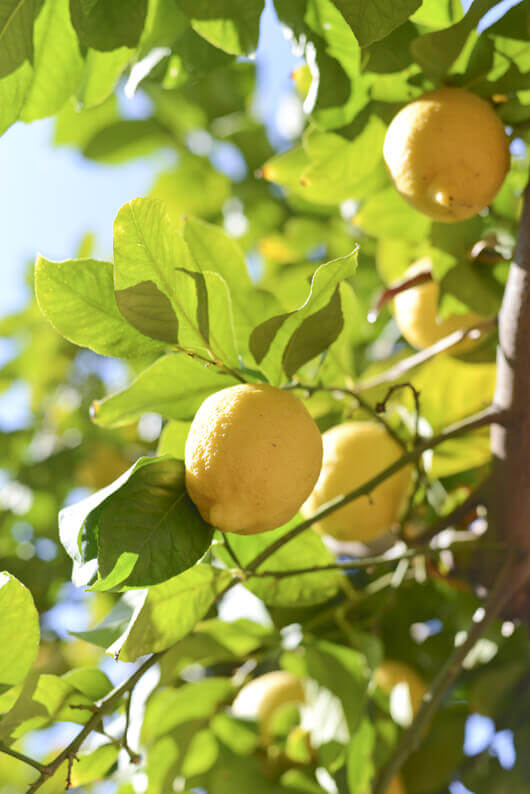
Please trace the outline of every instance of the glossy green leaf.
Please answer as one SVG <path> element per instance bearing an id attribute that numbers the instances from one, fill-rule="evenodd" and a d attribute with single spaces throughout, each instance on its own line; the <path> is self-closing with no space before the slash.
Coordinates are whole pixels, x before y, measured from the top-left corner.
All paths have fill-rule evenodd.
<path id="1" fill-rule="evenodd" d="M 104 618 L 102 622 L 90 629 L 84 631 L 70 632 L 75 637 L 102 648 L 107 648 L 113 644 L 125 632 L 134 612 L 133 602 L 138 600 L 136 591 L 128 591 L 119 600 L 108 615 Z"/>
<path id="2" fill-rule="evenodd" d="M 132 474 L 129 479 L 87 518 L 87 532 L 97 537 L 99 577 L 93 589 L 102 590 L 127 587 L 146 587 L 169 579 L 189 568 L 203 555 L 210 545 L 213 529 L 205 523 L 189 498 L 185 489 L 183 461 L 169 458 L 152 459 Z"/>
<path id="3" fill-rule="evenodd" d="M 0 4 L 0 79 L 11 73 L 25 60 L 33 61 L 33 32 L 34 18 L 37 8 L 36 0 L 3 0 Z"/>
<path id="4" fill-rule="evenodd" d="M 109 647 L 108 652 L 119 657 L 123 661 L 133 661 L 145 654 L 164 650 L 174 644 L 191 631 L 198 621 L 202 619 L 220 594 L 227 588 L 233 577 L 226 571 L 217 570 L 208 565 L 199 564 L 164 583 L 150 587 L 141 607 L 134 614 L 130 624 L 124 634 Z"/>
<path id="5" fill-rule="evenodd" d="M 70 20 L 68 0 L 47 0 L 36 21 L 34 34 L 35 44 L 34 67 L 33 79 L 21 113 L 22 120 L 28 122 L 51 115 L 59 111 L 75 90 L 82 74 L 83 64 L 78 41 Z"/>
<path id="6" fill-rule="evenodd" d="M 367 794 L 370 790 L 370 783 L 374 775 L 374 765 L 372 757 L 375 743 L 375 730 L 369 719 L 365 717 L 361 721 L 352 736 L 347 748 L 347 770 L 348 784 L 351 794 Z"/>
<path id="7" fill-rule="evenodd" d="M 157 451 L 158 455 L 168 454 L 174 457 L 184 459 L 185 451 L 185 445 L 191 424 L 190 421 L 171 420 L 165 424 L 161 433 L 158 444 Z"/>
<path id="8" fill-rule="evenodd" d="M 250 339 L 250 349 L 259 365 L 273 382 L 279 382 L 282 369 L 290 376 L 303 364 L 325 350 L 342 330 L 342 324 L 337 322 L 336 315 L 337 303 L 336 292 L 339 282 L 354 275 L 357 264 L 357 248 L 351 254 L 322 265 L 315 271 L 311 284 L 310 293 L 304 304 L 296 311 L 269 318 L 255 328 Z"/>
<path id="9" fill-rule="evenodd" d="M 266 603 L 272 606 L 290 606 L 315 604 L 328 600 L 335 595 L 339 586 L 339 579 L 336 571 L 326 571 L 301 574 L 277 579 L 273 576 L 250 577 L 244 582 L 245 586 Z M 321 538 L 314 530 L 309 529 L 282 546 L 257 569 L 261 572 L 271 572 L 292 571 L 330 564 L 334 559 L 332 554 L 328 551 Z M 257 535 L 242 535 L 230 534 L 230 545 L 243 567 L 248 565 L 250 561 L 299 522 L 294 518 L 290 523 L 281 528 Z M 237 565 L 225 547 L 218 544 L 215 548 L 216 554 L 231 567 Z"/>
<path id="10" fill-rule="evenodd" d="M 93 403 L 93 420 L 103 426 L 114 427 L 128 424 L 136 420 L 145 412 L 156 412 L 167 418 L 191 420 L 203 401 L 213 392 L 235 385 L 238 381 L 233 377 L 212 366 L 208 367 L 204 363 L 183 354 L 169 354 L 160 358 L 138 376 L 128 388 L 103 400 Z"/>
<path id="11" fill-rule="evenodd" d="M 97 50 L 108 51 L 123 46 L 134 47 L 139 41 L 144 25 L 147 8 L 147 0 L 93 0 L 89 3 L 79 0 L 70 0 L 70 11 L 73 24 L 82 43 Z"/>
<path id="12" fill-rule="evenodd" d="M 255 51 L 258 39 L 260 18 L 264 5 L 264 0 L 177 0 L 178 6 L 190 19 L 194 30 L 210 42 L 228 53 L 238 55 L 246 55 Z"/>
<path id="13" fill-rule="evenodd" d="M 111 683 L 106 674 L 97 668 L 86 668 L 80 667 L 69 671 L 62 676 L 62 680 L 82 693 L 91 700 L 96 701 L 101 699 L 107 695 L 113 688 Z"/>
<path id="14" fill-rule="evenodd" d="M 42 312 L 55 329 L 71 342 L 91 349 L 100 354 L 128 358 L 134 358 L 161 350 L 160 345 L 142 335 L 126 321 L 118 309 L 114 293 L 112 264 L 89 259 L 52 262 L 39 256 L 36 263 L 35 276 L 35 286 L 38 303 Z"/>
<path id="15" fill-rule="evenodd" d="M 392 31 L 408 19 L 420 6 L 420 0 L 384 0 L 383 2 L 373 3 L 368 0 L 333 0 L 354 32 L 359 44 L 364 47 L 387 36 Z"/>
<path id="16" fill-rule="evenodd" d="M 79 100 L 85 109 L 96 107 L 106 100 L 112 93 L 121 75 L 133 57 L 134 49 L 127 47 L 120 47 L 108 52 L 101 52 L 90 47 L 86 54 L 84 68 L 77 94 Z"/>
<path id="17" fill-rule="evenodd" d="M 26 96 L 31 83 L 33 71 L 31 66 L 28 62 L 24 62 L 14 71 L 6 77 L 0 79 L 0 136 L 4 133 L 10 125 L 17 121 L 25 101 Z"/>
<path id="18" fill-rule="evenodd" d="M 370 196 L 363 204 L 353 220 L 354 224 L 362 229 L 365 233 L 378 238 L 390 237 L 395 238 L 402 238 L 415 242 L 423 240 L 428 233 L 431 222 L 428 218 L 418 212 L 405 202 L 392 186 Z"/>
<path id="19" fill-rule="evenodd" d="M 30 591 L 14 577 L 4 571 L 0 576 L 0 635 L 3 641 L 0 651 L 0 693 L 19 683 L 24 680 L 37 655 L 40 635 L 38 615 Z"/>
<path id="20" fill-rule="evenodd" d="M 183 216 L 189 214 L 209 218 L 220 213 L 225 202 L 230 195 L 230 182 L 226 176 L 213 168 L 208 159 L 181 152 L 178 164 L 175 168 L 162 173 L 156 179 L 150 194 L 152 198 L 163 201 L 174 223 L 181 223 Z"/>
<path id="21" fill-rule="evenodd" d="M 80 108 L 78 102 L 73 99 L 67 102 L 57 116 L 54 137 L 54 144 L 75 146 L 81 149 L 90 141 L 99 130 L 103 129 L 117 121 L 119 117 L 117 102 L 115 96 L 111 96 L 95 107 L 84 109 Z"/>
<path id="22" fill-rule="evenodd" d="M 228 365 L 238 365 L 229 291 L 226 283 L 218 273 L 198 272 L 184 241 L 172 224 L 160 203 L 151 199 L 136 199 L 123 207 L 118 214 L 114 226 L 115 283 L 119 304 L 128 320 L 144 331 L 149 330 L 153 336 L 168 339 L 167 324 L 169 318 L 172 322 L 171 340 L 184 349 L 205 353 Z M 173 321 L 167 299 L 169 299 L 175 316 Z"/>

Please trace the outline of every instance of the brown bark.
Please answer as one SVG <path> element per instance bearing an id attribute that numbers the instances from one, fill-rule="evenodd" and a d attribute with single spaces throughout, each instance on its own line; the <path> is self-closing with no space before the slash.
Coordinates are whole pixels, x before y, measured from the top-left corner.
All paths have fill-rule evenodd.
<path id="1" fill-rule="evenodd" d="M 491 440 L 494 464 L 491 499 L 492 518 L 497 537 L 512 547 L 518 548 L 521 560 L 530 552 L 530 181 L 525 192 L 517 245 L 507 284 L 499 317 L 499 341 L 497 357 L 497 383 L 494 401 L 496 407 L 509 413 L 509 419 L 504 425 L 492 425 Z M 515 601 L 509 607 L 511 615 L 530 621 L 530 586 L 520 590 Z"/>

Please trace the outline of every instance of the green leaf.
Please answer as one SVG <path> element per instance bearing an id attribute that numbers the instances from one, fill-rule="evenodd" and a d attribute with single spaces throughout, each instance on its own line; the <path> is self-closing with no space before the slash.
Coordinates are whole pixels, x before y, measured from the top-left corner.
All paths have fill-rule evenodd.
<path id="1" fill-rule="evenodd" d="M 448 441 L 436 448 L 432 454 L 432 461 L 427 468 L 430 478 L 439 478 L 448 477 L 460 472 L 478 468 L 488 463 L 492 455 L 488 428 L 479 430 Z"/>
<path id="2" fill-rule="evenodd" d="M 337 571 L 330 571 L 305 573 L 277 579 L 273 576 L 268 577 L 250 577 L 245 580 L 244 585 L 266 603 L 272 606 L 305 606 L 327 601 L 336 594 L 340 581 Z M 334 558 L 324 544 L 320 536 L 313 529 L 309 529 L 282 546 L 260 566 L 259 571 L 281 572 L 322 566 L 333 562 Z M 247 566 L 251 560 L 297 524 L 299 520 L 295 518 L 285 526 L 269 532 L 255 535 L 230 535 L 230 544 L 243 567 Z M 222 561 L 232 566 L 236 565 L 225 546 L 215 545 L 215 551 Z"/>
<path id="3" fill-rule="evenodd" d="M 214 530 L 205 523 L 189 498 L 184 483 L 185 471 L 183 461 L 169 458 L 149 459 L 149 463 L 137 469 L 123 485 L 105 500 L 87 519 L 87 531 L 92 535 L 97 535 L 99 578 L 93 589 L 104 590 L 118 587 L 146 587 L 169 579 L 194 565 L 209 547 Z"/>
<path id="4" fill-rule="evenodd" d="M 258 41 L 260 17 L 264 7 L 264 0 L 177 0 L 178 7 L 190 18 L 193 29 L 214 45 L 228 53 L 238 55 L 248 55 L 256 50 Z"/>
<path id="5" fill-rule="evenodd" d="M 370 0 L 333 0 L 354 32 L 359 44 L 364 47 L 387 36 L 396 28 L 407 20 L 421 5 L 421 0 L 385 0 L 375 3 Z"/>
<path id="6" fill-rule="evenodd" d="M 352 734 L 357 730 L 364 711 L 369 680 L 368 668 L 364 656 L 358 652 L 347 647 L 326 641 L 308 638 L 305 642 L 307 667 L 309 675 L 334 694 L 341 700 L 348 726 Z"/>
<path id="7" fill-rule="evenodd" d="M 117 215 L 114 226 L 115 282 L 120 307 L 126 305 L 127 319 L 142 329 L 152 328 L 151 332 L 167 338 L 168 304 L 159 293 L 163 293 L 169 300 L 176 316 L 171 335 L 174 342 L 175 328 L 179 346 L 186 350 L 209 354 L 225 364 L 237 366 L 238 361 L 232 317 L 230 297 L 226 283 L 219 274 L 197 271 L 186 244 L 172 224 L 160 202 L 149 199 L 136 199 L 124 206 Z M 160 320 L 161 307 L 163 312 Z"/>
<path id="8" fill-rule="evenodd" d="M 443 278 L 440 283 L 441 296 L 448 294 L 455 296 L 458 300 L 471 310 L 485 317 L 495 315 L 499 310 L 504 292 L 504 285 L 495 279 L 494 275 L 483 265 L 463 261 L 458 266 L 451 269 Z"/>
<path id="9" fill-rule="evenodd" d="M 159 199 L 163 201 L 174 223 L 181 223 L 183 215 L 190 214 L 208 218 L 218 214 L 231 193 L 231 187 L 229 179 L 224 175 L 214 169 L 208 159 L 189 154 L 184 152 L 180 152 L 178 165 L 174 168 L 159 175 L 155 182 L 150 194 L 152 198 Z"/>
<path id="10" fill-rule="evenodd" d="M 101 401 L 93 402 L 92 413 L 94 421 L 102 426 L 113 427 L 129 424 L 137 419 L 145 412 L 156 412 L 167 418 L 188 420 L 192 419 L 205 398 L 212 393 L 238 383 L 235 378 L 184 354 L 169 354 L 160 358 L 140 374 L 128 388 Z"/>
<path id="11" fill-rule="evenodd" d="M 71 145 L 82 150 L 98 131 L 105 128 L 116 121 L 119 117 L 116 98 L 112 95 L 107 100 L 95 107 L 83 110 L 74 99 L 66 103 L 57 117 L 54 138 L 54 145 Z"/>
<path id="12" fill-rule="evenodd" d="M 53 262 L 39 256 L 36 263 L 35 276 L 35 287 L 38 304 L 45 317 L 59 333 L 75 344 L 89 348 L 103 355 L 135 358 L 160 350 L 161 346 L 141 334 L 127 323 L 117 306 L 114 291 L 112 267 L 110 263 L 88 259 Z"/>
<path id="13" fill-rule="evenodd" d="M 177 345 L 179 340 L 179 323 L 171 302 L 165 293 L 160 290 L 152 280 L 138 283 L 125 289 L 115 291 L 117 305 L 121 313 L 128 322 L 143 334 L 153 339 L 165 342 L 170 345 Z"/>
<path id="14" fill-rule="evenodd" d="M 369 719 L 365 717 L 361 721 L 357 729 L 350 740 L 347 749 L 347 775 L 350 794 L 367 794 L 370 790 L 370 783 L 374 775 L 373 755 L 375 742 L 375 730 Z"/>
<path id="15" fill-rule="evenodd" d="M 84 0 L 70 0 L 70 11 L 73 24 L 82 43 L 97 50 L 108 51 L 122 46 L 133 47 L 138 43 L 143 29 L 147 10 L 147 0 L 93 0 L 89 3 Z"/>
<path id="16" fill-rule="evenodd" d="M 36 21 L 34 34 L 35 42 L 34 72 L 32 83 L 27 95 L 21 114 L 22 121 L 28 122 L 55 114 L 75 91 L 83 71 L 83 62 L 79 48 L 79 44 L 70 20 L 68 0 L 47 0 Z"/>
<path id="17" fill-rule="evenodd" d="M 460 766 L 464 757 L 463 745 L 465 732 L 465 723 L 468 713 L 467 704 L 461 703 L 450 705 L 437 713 L 419 749 L 409 757 L 403 768 L 404 783 L 408 794 L 430 794 L 438 791 L 444 786 L 454 770 Z"/>
<path id="18" fill-rule="evenodd" d="M 146 119 L 142 120 L 121 120 L 99 131 L 95 135 L 87 144 L 83 152 L 84 156 L 95 161 L 112 164 L 118 164 L 140 157 L 144 157 L 158 150 L 162 147 L 171 147 L 172 143 L 171 137 L 154 119 Z"/>
<path id="19" fill-rule="evenodd" d="M 134 50 L 128 47 L 120 47 L 108 52 L 101 52 L 90 47 L 86 54 L 84 68 L 80 84 L 77 90 L 77 97 L 86 110 L 99 105 L 107 99 L 112 93 L 120 76 L 127 67 L 133 56 Z"/>
<path id="20" fill-rule="evenodd" d="M 97 668 L 84 668 L 80 667 L 69 671 L 62 676 L 62 680 L 66 681 L 70 685 L 94 701 L 100 700 L 108 694 L 113 688 L 111 683 L 105 673 Z"/>
<path id="21" fill-rule="evenodd" d="M 2 640 L 2 645 L 0 651 L 0 693 L 19 683 L 24 680 L 36 657 L 39 645 L 40 634 L 38 614 L 35 607 L 31 593 L 21 582 L 6 572 L 1 572 L 0 577 L 0 636 Z"/>
<path id="22" fill-rule="evenodd" d="M 174 457 L 184 459 L 185 451 L 185 445 L 191 424 L 191 421 L 185 421 L 171 420 L 165 424 L 159 439 L 157 450 L 158 455 L 168 454 Z"/>
<path id="23" fill-rule="evenodd" d="M 109 743 L 97 748 L 90 753 L 79 755 L 72 767 L 71 774 L 71 783 L 74 788 L 79 786 L 86 785 L 95 781 L 102 780 L 117 760 L 120 749 L 117 745 Z"/>
<path id="24" fill-rule="evenodd" d="M 184 238 L 198 269 L 215 271 L 223 277 L 228 285 L 232 298 L 235 331 L 239 347 L 244 357 L 248 352 L 249 337 L 257 318 L 270 312 L 279 310 L 280 305 L 273 294 L 252 285 L 242 250 L 239 245 L 220 228 L 197 218 L 187 217 L 184 226 Z"/>
<path id="25" fill-rule="evenodd" d="M 100 624 L 88 630 L 76 632 L 70 632 L 73 636 L 102 648 L 108 648 L 125 632 L 134 612 L 134 607 L 132 603 L 138 594 L 134 591 L 128 591 L 120 599 L 109 613 Z"/>
<path id="26" fill-rule="evenodd" d="M 33 71 L 31 66 L 28 62 L 24 62 L 13 72 L 6 77 L 0 79 L 0 136 L 9 128 L 19 117 L 29 88 L 31 83 Z"/>
<path id="27" fill-rule="evenodd" d="M 490 8 L 497 4 L 497 0 L 474 0 L 463 18 L 451 26 L 441 30 L 426 33 L 414 40 L 411 45 L 411 51 L 414 58 L 429 78 L 440 80 L 446 74 L 462 50 L 470 34 L 476 27 L 479 21 Z"/>
<path id="28" fill-rule="evenodd" d="M 378 238 L 390 237 L 395 238 L 401 238 L 415 242 L 421 241 L 427 236 L 431 223 L 429 219 L 409 206 L 392 186 L 386 189 L 371 195 L 363 204 L 360 210 L 353 219 L 354 224 L 362 229 L 365 233 Z"/>
<path id="29" fill-rule="evenodd" d="M 177 689 L 169 688 L 156 692 L 150 700 L 147 707 L 142 729 L 142 739 L 148 744 L 186 722 L 210 718 L 221 705 L 232 697 L 234 693 L 234 686 L 229 678 L 213 678 L 213 677 L 182 685 Z"/>
<path id="30" fill-rule="evenodd" d="M 35 0 L 2 0 L 0 7 L 0 78 L 4 77 L 14 71 L 25 60 L 33 61 L 33 29 L 36 6 Z"/>
<path id="31" fill-rule="evenodd" d="M 305 302 L 298 310 L 272 317 L 258 325 L 251 334 L 250 347 L 253 356 L 272 382 L 280 382 L 282 368 L 290 377 L 302 365 L 326 349 L 340 332 L 342 326 L 333 315 L 337 308 L 337 286 L 342 280 L 353 276 L 357 265 L 357 249 L 354 249 L 350 254 L 322 265 L 314 273 L 309 294 Z"/>
<path id="32" fill-rule="evenodd" d="M 192 630 L 198 621 L 202 619 L 221 593 L 225 590 L 232 580 L 231 574 L 227 571 L 222 571 L 205 564 L 199 564 L 164 583 L 150 587 L 141 608 L 137 610 L 124 634 L 108 648 L 108 652 L 124 661 L 133 661 L 145 654 L 164 650 L 177 642 Z"/>

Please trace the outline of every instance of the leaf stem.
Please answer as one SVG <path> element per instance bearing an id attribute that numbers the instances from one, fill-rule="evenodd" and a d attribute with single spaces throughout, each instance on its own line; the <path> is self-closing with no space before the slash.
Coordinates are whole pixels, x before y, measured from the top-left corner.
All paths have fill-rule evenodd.
<path id="1" fill-rule="evenodd" d="M 390 760 L 380 775 L 374 789 L 374 794 L 385 794 L 391 780 L 399 771 L 407 759 L 419 746 L 432 717 L 440 705 L 447 691 L 459 674 L 467 656 L 501 610 L 530 577 L 530 554 L 521 563 L 515 566 L 515 552 L 511 550 L 501 568 L 480 619 L 473 622 L 468 632 L 465 642 L 455 649 L 434 681 L 411 725 L 403 734 Z"/>
<path id="2" fill-rule="evenodd" d="M 427 449 L 431 449 L 448 440 L 462 433 L 494 423 L 500 423 L 507 418 L 506 412 L 498 411 L 493 405 L 489 408 L 447 428 L 439 434 L 427 439 L 422 439 L 415 448 L 405 454 L 362 485 L 346 494 L 339 496 L 325 504 L 312 516 L 299 524 L 274 542 L 254 558 L 247 566 L 247 571 L 254 571 L 268 558 L 284 545 L 317 522 L 325 518 L 346 505 L 362 496 L 367 496 L 381 483 L 408 464 L 415 463 Z"/>

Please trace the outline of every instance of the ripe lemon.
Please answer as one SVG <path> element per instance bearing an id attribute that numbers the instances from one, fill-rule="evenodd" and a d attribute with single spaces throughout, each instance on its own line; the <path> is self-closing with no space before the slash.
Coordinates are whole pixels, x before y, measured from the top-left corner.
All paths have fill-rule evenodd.
<path id="1" fill-rule="evenodd" d="M 269 732 L 270 725 L 276 711 L 282 706 L 298 704 L 305 701 L 304 689 L 300 679 L 287 671 L 278 670 L 258 677 L 244 686 L 237 695 L 232 705 L 232 711 L 236 716 L 252 718 L 259 720 L 262 736 L 266 736 Z"/>
<path id="2" fill-rule="evenodd" d="M 444 87 L 427 93 L 406 105 L 392 120 L 385 138 L 383 153 L 392 180 L 399 193 L 416 209 L 437 221 L 456 222 L 473 216 L 490 203 L 500 188 L 508 170 L 510 161 L 508 139 L 501 121 L 491 106 L 485 101 L 472 93 L 460 88 Z"/>
<path id="3" fill-rule="evenodd" d="M 427 689 L 422 677 L 408 665 L 399 661 L 386 659 L 382 662 L 375 672 L 374 677 L 376 682 L 391 698 L 391 708 L 394 718 L 401 715 L 405 718 L 395 720 L 404 725 L 409 724 L 413 717 L 419 709 Z M 394 696 L 396 703 L 392 703 Z"/>
<path id="4" fill-rule="evenodd" d="M 221 530 L 242 534 L 255 534 L 279 527 L 294 516 L 311 491 L 318 477 L 322 460 L 322 439 L 316 424 L 300 399 L 291 393 L 268 385 L 243 384 L 224 389 L 208 397 L 200 407 L 192 423 L 185 447 L 186 485 L 190 497 L 206 521 Z"/>
<path id="5" fill-rule="evenodd" d="M 408 289 L 397 294 L 394 299 L 394 312 L 396 322 L 404 338 L 415 348 L 423 349 L 432 345 L 455 331 L 470 328 L 485 321 L 485 317 L 472 312 L 451 315 L 443 319 L 438 319 L 439 284 L 433 280 Z M 430 269 L 431 265 L 429 258 L 423 258 L 417 262 L 406 271 L 405 277 L 409 278 Z M 466 339 L 450 350 L 450 352 L 464 352 L 471 349 L 478 343 L 479 339 Z"/>
<path id="6" fill-rule="evenodd" d="M 323 504 L 360 486 L 401 457 L 402 451 L 397 443 L 387 432 L 383 426 L 375 422 L 355 422 L 351 421 L 334 427 L 323 434 L 324 453 L 321 473 L 313 492 L 302 508 L 303 516 L 310 517 Z M 404 467 L 375 488 L 369 496 L 362 496 L 313 525 L 317 530 L 331 535 L 341 540 L 369 541 L 387 532 L 397 520 L 406 499 L 412 477 L 411 467 Z"/>

